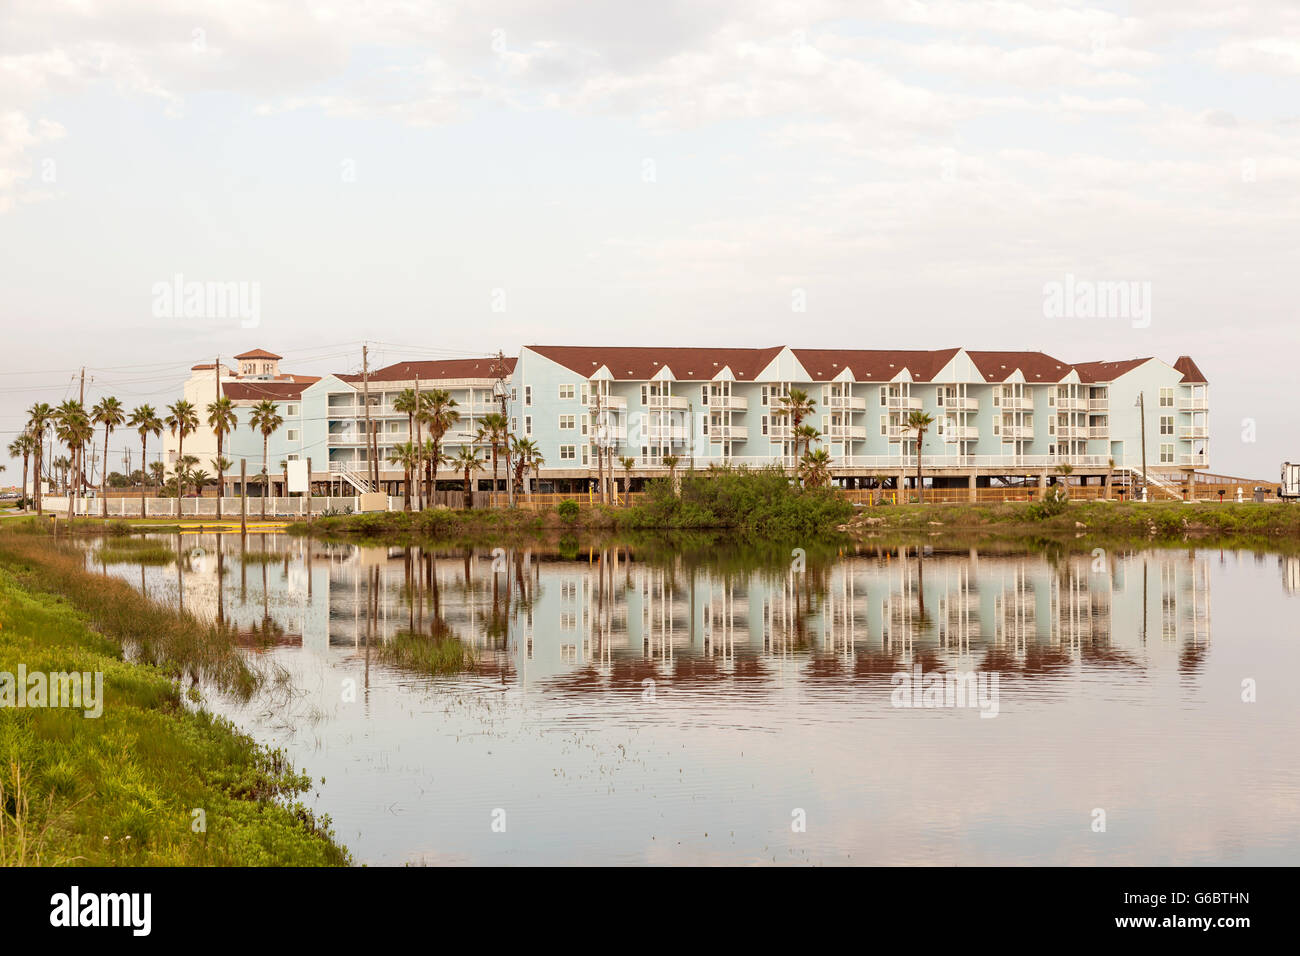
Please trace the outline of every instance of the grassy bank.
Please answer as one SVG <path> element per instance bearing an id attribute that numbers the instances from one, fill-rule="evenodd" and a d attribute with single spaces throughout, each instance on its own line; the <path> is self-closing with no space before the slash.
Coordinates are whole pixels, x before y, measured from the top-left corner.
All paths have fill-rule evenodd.
<path id="1" fill-rule="evenodd" d="M 855 536 L 878 534 L 936 535 L 957 533 L 987 537 L 1107 537 L 1122 540 L 1176 542 L 1208 540 L 1242 546 L 1278 549 L 1300 546 L 1300 508 L 1280 503 L 1244 503 L 1118 502 L 1092 501 L 1066 504 L 1055 509 L 1037 503 L 913 505 L 862 510 L 842 528 Z"/>
<path id="2" fill-rule="evenodd" d="M 792 540 L 836 533 L 836 526 L 850 519 L 854 508 L 841 496 L 826 488 L 801 489 L 780 469 L 736 470 L 683 474 L 675 486 L 667 478 L 649 483 L 644 499 L 629 508 L 582 504 L 578 496 L 549 509 L 489 509 L 467 510 L 435 509 L 416 513 L 394 512 L 331 516 L 289 526 L 290 534 L 346 535 L 395 541 L 429 539 L 445 542 L 538 539 L 558 533 L 605 532 L 733 531 L 745 535 Z"/>
<path id="3" fill-rule="evenodd" d="M 188 709 L 181 698 L 179 677 L 201 675 L 237 692 L 250 693 L 258 681 L 221 629 L 162 607 L 115 578 L 86 573 L 78 555 L 46 539 L 0 534 L 0 672 L 55 673 L 103 673 L 102 715 L 88 718 L 82 708 L 0 707 L 0 863 L 8 865 L 328 865 L 348 863 L 347 852 L 334 842 L 327 818 L 319 820 L 298 800 L 312 782 L 288 765 L 282 753 L 263 748 L 222 719 Z"/>

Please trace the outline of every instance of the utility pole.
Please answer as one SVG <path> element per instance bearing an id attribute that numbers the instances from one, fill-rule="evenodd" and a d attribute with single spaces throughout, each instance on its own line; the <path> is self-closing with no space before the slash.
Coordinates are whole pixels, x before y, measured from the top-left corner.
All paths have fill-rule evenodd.
<path id="1" fill-rule="evenodd" d="M 416 451 L 415 466 L 412 483 L 413 487 L 407 487 L 407 497 L 414 501 L 415 510 L 419 511 L 424 509 L 425 505 L 423 499 L 423 458 L 422 435 L 420 416 L 422 409 L 420 380 L 417 374 L 415 378 L 415 410 L 412 417 L 414 428 L 414 434 L 408 436 L 408 440 L 412 442 Z"/>
<path id="2" fill-rule="evenodd" d="M 1142 500 L 1145 501 L 1147 497 L 1147 471 L 1145 423 L 1144 392 L 1139 391 L 1139 398 L 1142 454 Z"/>
<path id="3" fill-rule="evenodd" d="M 602 416 L 602 396 L 598 389 L 596 393 L 595 421 L 596 457 L 598 486 L 601 504 L 606 504 L 606 490 L 604 482 L 603 453 L 602 430 L 603 423 Z M 598 387 L 599 383 L 593 383 Z"/>
<path id="4" fill-rule="evenodd" d="M 514 487 L 512 473 L 511 433 L 508 411 L 509 387 L 507 383 L 505 360 L 503 351 L 499 349 L 497 359 L 497 392 L 505 427 L 505 460 L 507 472 L 508 508 L 515 508 Z"/>
<path id="5" fill-rule="evenodd" d="M 378 479 L 377 471 L 370 448 L 372 439 L 368 379 L 368 347 L 363 343 L 363 396 L 365 419 L 366 444 L 368 461 L 367 478 L 373 480 L 374 485 L 377 489 Z"/>

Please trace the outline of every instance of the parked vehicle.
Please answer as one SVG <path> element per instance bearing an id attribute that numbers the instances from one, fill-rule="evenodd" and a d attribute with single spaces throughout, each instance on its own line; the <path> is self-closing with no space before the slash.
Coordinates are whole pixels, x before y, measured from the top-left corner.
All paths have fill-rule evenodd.
<path id="1" fill-rule="evenodd" d="M 1278 493 L 1279 497 L 1285 500 L 1293 500 L 1300 499 L 1300 463 L 1283 462 L 1281 476 L 1281 482 Z"/>

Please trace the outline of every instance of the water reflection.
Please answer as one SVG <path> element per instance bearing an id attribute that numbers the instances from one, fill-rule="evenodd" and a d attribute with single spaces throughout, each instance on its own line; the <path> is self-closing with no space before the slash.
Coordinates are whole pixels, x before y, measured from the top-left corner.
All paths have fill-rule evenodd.
<path id="1" fill-rule="evenodd" d="M 567 560 L 552 552 L 524 548 L 433 552 L 417 547 L 363 547 L 268 535 L 212 535 L 186 535 L 174 569 L 129 568 L 143 589 L 192 611 L 234 623 L 249 647 L 349 648 L 361 654 L 400 635 L 459 640 L 471 650 L 476 670 L 525 684 L 558 680 L 579 691 L 583 677 L 650 677 L 688 670 L 694 680 L 767 672 L 798 661 L 811 664 L 808 679 L 869 677 L 920 662 L 928 667 L 1043 673 L 1076 663 L 1107 667 L 1142 667 L 1153 642 L 1178 649 L 1180 667 L 1194 672 L 1209 641 L 1211 616 L 1209 556 L 1192 551 L 1032 554 L 922 548 L 868 549 L 788 560 L 768 554 L 722 567 L 712 556 L 606 546 Z"/>
<path id="2" fill-rule="evenodd" d="M 1275 678 L 1300 666 L 1284 584 L 1293 579 L 1289 558 L 1201 549 L 1110 552 L 932 548 L 784 551 L 688 541 L 625 547 L 437 551 L 360 547 L 273 535 L 167 538 L 179 557 L 173 566 L 98 565 L 158 597 L 232 623 L 251 652 L 283 669 L 274 700 L 242 704 L 211 695 L 209 705 L 327 781 L 315 799 L 361 862 L 1279 863 L 1300 853 L 1300 772 L 1291 756 L 1300 716 Z M 984 720 L 973 710 L 892 707 L 895 674 L 1000 673 L 998 719 Z M 1092 808 L 1105 807 L 1112 831 L 1101 837 L 1090 828 Z M 508 839 L 489 828 L 496 807 L 511 813 Z M 791 807 L 808 811 L 807 832 L 790 831 Z M 1246 678 L 1260 682 L 1258 703 L 1242 703 Z"/>

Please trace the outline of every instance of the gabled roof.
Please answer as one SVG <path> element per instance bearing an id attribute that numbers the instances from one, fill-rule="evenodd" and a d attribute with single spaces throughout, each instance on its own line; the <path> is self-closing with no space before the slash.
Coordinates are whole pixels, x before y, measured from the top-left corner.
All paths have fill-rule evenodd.
<path id="1" fill-rule="evenodd" d="M 243 359 L 264 359 L 279 360 L 284 357 L 259 348 L 236 355 L 233 357 L 238 360 Z"/>
<path id="2" fill-rule="evenodd" d="M 986 382 L 1003 382 L 1016 371 L 1020 370 L 1026 383 L 1061 381 L 1074 366 L 1041 352 L 1035 351 L 967 351 L 968 355 Z"/>
<path id="3" fill-rule="evenodd" d="M 1183 375 L 1182 382 L 1190 384 L 1207 384 L 1207 380 L 1195 362 L 1188 355 L 1179 357 L 1172 366 Z"/>
<path id="4" fill-rule="evenodd" d="M 579 346 L 528 346 L 530 350 L 587 378 L 606 365 L 614 379 L 621 381 L 649 381 L 665 366 L 671 367 L 677 381 L 710 381 L 725 367 L 729 367 L 737 381 L 753 381 L 782 350 L 781 346 L 761 348 L 597 347 Z"/>
<path id="5" fill-rule="evenodd" d="M 412 381 L 418 378 L 422 382 L 427 381 L 476 379 L 495 380 L 499 374 L 497 357 L 491 357 L 429 361 L 400 362 L 369 372 L 370 382 Z M 339 379 L 352 383 L 362 381 L 363 375 L 355 374 L 338 374 Z M 513 357 L 505 357 L 504 364 L 507 377 L 513 372 L 517 359 Z"/>
<path id="6" fill-rule="evenodd" d="M 945 367 L 961 349 L 955 348 L 940 350 L 856 350 L 834 349 L 795 349 L 791 350 L 814 381 L 831 381 L 840 376 L 844 368 L 848 367 L 857 382 L 873 381 L 892 382 L 906 368 L 914 382 L 929 381 Z"/>
<path id="7" fill-rule="evenodd" d="M 1099 361 L 1080 363 L 1075 365 L 1080 377 L 1081 382 L 1088 383 L 1113 381 L 1151 360 L 1150 357 L 1113 361 Z"/>
<path id="8" fill-rule="evenodd" d="M 320 379 L 316 377 L 304 376 L 295 376 L 296 381 L 291 382 L 279 381 L 227 381 L 222 383 L 223 393 L 233 401 L 289 400 L 300 399 L 304 390 L 311 384 Z"/>

